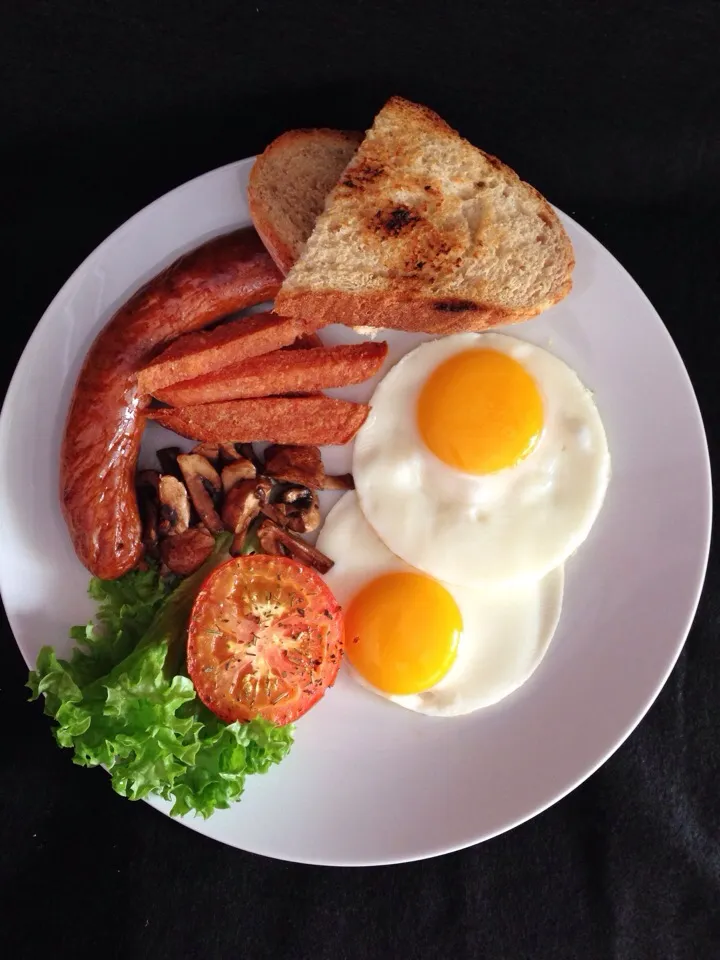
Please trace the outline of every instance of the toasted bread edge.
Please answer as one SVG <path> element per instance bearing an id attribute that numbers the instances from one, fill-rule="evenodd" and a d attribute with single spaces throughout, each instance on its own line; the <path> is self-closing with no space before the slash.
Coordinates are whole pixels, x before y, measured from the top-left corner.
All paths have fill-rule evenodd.
<path id="1" fill-rule="evenodd" d="M 335 291 L 293 292 L 280 296 L 278 307 L 286 315 L 301 320 L 312 318 L 321 325 L 338 323 L 348 326 L 367 326 L 441 335 L 463 332 L 480 332 L 501 324 L 508 324 L 530 319 L 561 300 L 570 291 L 572 280 L 568 277 L 567 283 L 550 298 L 523 310 L 511 310 L 495 304 L 486 304 L 454 298 L 418 299 L 402 299 L 393 294 L 354 294 Z"/>

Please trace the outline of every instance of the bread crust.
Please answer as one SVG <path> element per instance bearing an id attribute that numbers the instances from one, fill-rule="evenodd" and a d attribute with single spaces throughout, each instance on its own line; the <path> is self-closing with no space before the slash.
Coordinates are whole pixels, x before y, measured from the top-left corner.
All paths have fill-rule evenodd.
<path id="1" fill-rule="evenodd" d="M 537 315 L 564 297 L 571 287 L 569 281 L 567 288 L 558 292 L 554 299 L 537 304 L 532 310 L 510 311 L 496 305 L 469 301 L 446 299 L 430 300 L 402 298 L 398 296 L 381 294 L 350 294 L 328 291 L 290 293 L 283 298 L 283 310 L 299 319 L 312 316 L 320 324 L 338 323 L 353 327 L 373 327 L 439 335 L 445 335 L 463 332 L 480 332 L 497 325 L 520 322 Z"/>

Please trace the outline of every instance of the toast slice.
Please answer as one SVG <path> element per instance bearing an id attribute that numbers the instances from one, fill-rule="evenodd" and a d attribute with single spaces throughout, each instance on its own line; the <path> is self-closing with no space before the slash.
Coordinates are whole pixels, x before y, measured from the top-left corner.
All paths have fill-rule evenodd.
<path id="1" fill-rule="evenodd" d="M 362 134 L 325 129 L 290 130 L 274 140 L 257 159 L 250 174 L 248 185 L 248 203 L 255 227 L 280 270 L 286 274 L 299 256 L 332 187 L 336 184 L 362 139 Z"/>
<path id="2" fill-rule="evenodd" d="M 171 384 L 187 380 L 223 367 L 293 343 L 304 330 L 295 320 L 282 317 L 272 312 L 264 312 L 231 320 L 212 329 L 189 333 L 177 338 L 149 365 L 140 371 L 138 377 L 138 389 L 141 394 L 156 394 L 158 390 Z"/>
<path id="3" fill-rule="evenodd" d="M 283 444 L 320 446 L 345 444 L 353 437 L 365 421 L 370 409 L 368 405 L 341 400 L 320 395 L 304 397 L 270 397 L 186 406 L 181 408 L 161 408 L 149 411 L 147 417 L 188 439 L 212 443 L 237 442 L 248 443 L 266 441 Z"/>
<path id="4" fill-rule="evenodd" d="M 158 400 L 176 407 L 246 398 L 291 394 L 316 394 L 325 388 L 342 387 L 362 382 L 377 374 L 389 350 L 385 342 L 367 342 L 365 343 L 290 350 L 286 348 L 267 353 L 201 376 L 156 390 L 155 395 Z"/>
<path id="5" fill-rule="evenodd" d="M 571 242 L 548 201 L 498 159 L 471 145 L 428 108 L 394 97 L 382 108 L 367 136 L 330 195 L 301 256 L 286 279 L 275 302 L 277 311 L 298 319 L 313 318 L 314 323 L 341 322 L 351 326 L 373 326 L 439 334 L 479 330 L 532 317 L 563 298 L 570 290 L 574 259 Z"/>

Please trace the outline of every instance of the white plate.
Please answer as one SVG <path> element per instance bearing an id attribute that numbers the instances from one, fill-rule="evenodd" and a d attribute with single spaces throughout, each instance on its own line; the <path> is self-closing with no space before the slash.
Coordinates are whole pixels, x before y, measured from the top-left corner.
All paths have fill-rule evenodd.
<path id="1" fill-rule="evenodd" d="M 512 333 L 547 347 L 570 364 L 595 394 L 612 450 L 613 476 L 605 506 L 590 538 L 568 565 L 565 603 L 560 626 L 545 661 L 524 688 L 498 705 L 464 718 L 440 720 L 412 714 L 368 693 L 346 677 L 297 726 L 296 743 L 288 759 L 265 776 L 250 777 L 242 803 L 205 821 L 188 817 L 182 822 L 206 835 L 246 850 L 291 861 L 343 865 L 382 864 L 435 856 L 494 836 L 542 811 L 585 779 L 623 742 L 654 700 L 678 657 L 696 608 L 708 556 L 711 504 L 708 451 L 697 403 L 681 360 L 658 315 L 629 275 L 595 239 L 564 215 L 577 257 L 573 294 L 537 320 L 513 328 Z M 131 292 L 179 254 L 213 235 L 249 222 L 244 190 L 251 159 L 206 174 L 160 198 L 118 229 L 87 258 L 58 294 L 34 332 L 15 373 L 0 419 L 0 584 L 7 614 L 23 656 L 32 665 L 43 643 L 68 650 L 67 627 L 91 615 L 86 573 L 75 557 L 58 506 L 57 459 L 64 418 L 80 363 L 95 334 Z M 390 338 L 393 360 L 419 342 L 419 337 L 394 333 Z M 349 469 L 350 449 L 330 451 L 329 465 L 339 471 Z M 353 339 L 353 333 L 330 327 L 325 338 Z M 363 385 L 346 392 L 352 397 L 366 397 L 373 387 Z"/>

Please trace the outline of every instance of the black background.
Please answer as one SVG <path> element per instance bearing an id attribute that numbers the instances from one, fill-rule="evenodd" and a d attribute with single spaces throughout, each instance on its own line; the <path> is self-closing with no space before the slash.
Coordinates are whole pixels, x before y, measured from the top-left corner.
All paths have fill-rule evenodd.
<path id="1" fill-rule="evenodd" d="M 720 7 L 713 0 L 588 2 L 414 4 L 373 0 L 341 3 L 219 0 L 147 2 L 27 0 L 5 6 L 0 28 L 2 194 L 2 379 L 4 388 L 31 331 L 62 282 L 105 236 L 146 203 L 197 174 L 253 153 L 286 128 L 319 125 L 364 128 L 387 96 L 395 92 L 426 103 L 477 144 L 499 155 L 596 235 L 634 275 L 660 311 L 688 367 L 703 410 L 713 462 L 718 465 L 718 331 L 720 327 Z M 143 804 L 132 804 L 113 795 L 102 772 L 77 769 L 54 745 L 38 704 L 25 704 L 25 668 L 4 620 L 0 648 L 0 880 L 2 891 L 0 941 L 7 956 L 190 957 L 285 957 L 700 958 L 720 956 L 720 661 L 717 643 L 720 565 L 714 552 L 695 626 L 672 677 L 641 726 L 605 766 L 573 794 L 531 822 L 482 846 L 425 863 L 364 870 L 310 868 L 270 861 L 221 846 L 178 826 Z"/>

